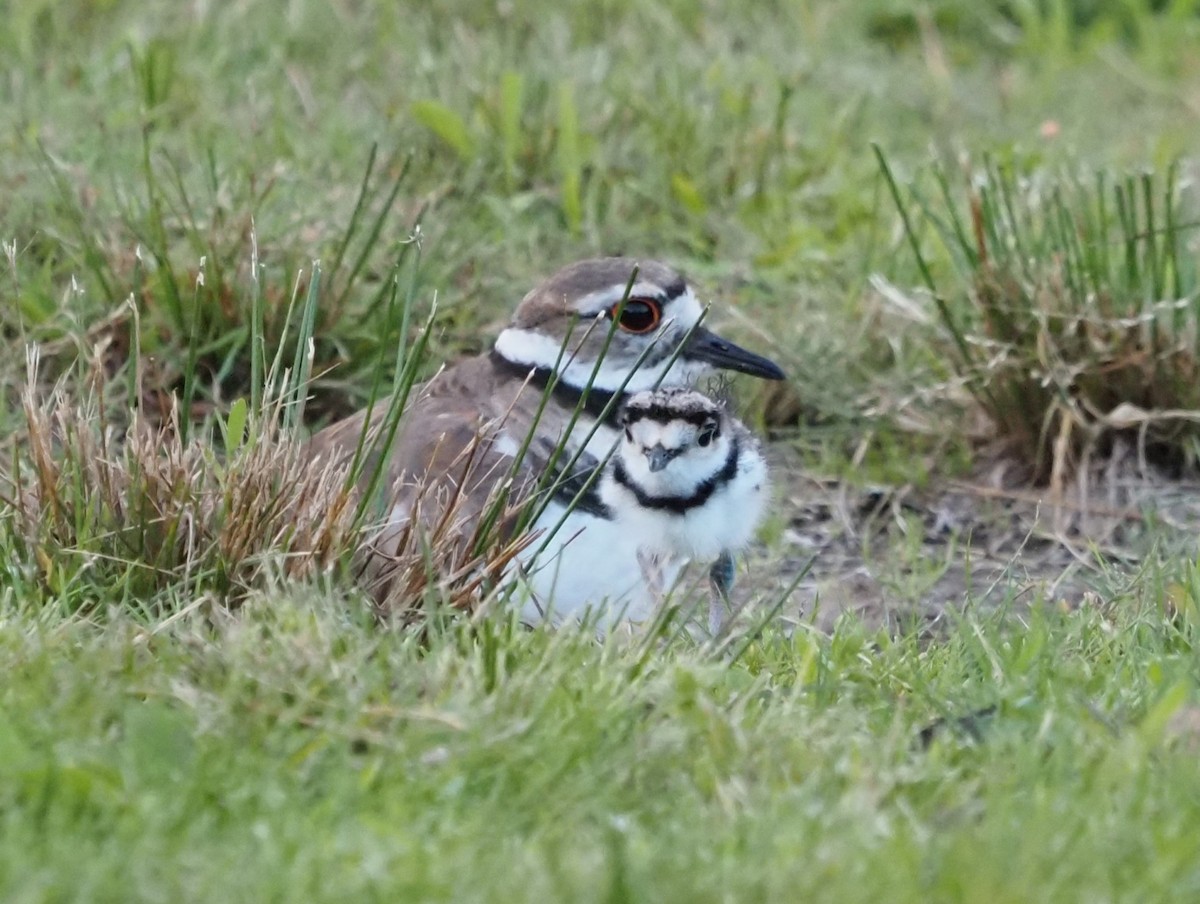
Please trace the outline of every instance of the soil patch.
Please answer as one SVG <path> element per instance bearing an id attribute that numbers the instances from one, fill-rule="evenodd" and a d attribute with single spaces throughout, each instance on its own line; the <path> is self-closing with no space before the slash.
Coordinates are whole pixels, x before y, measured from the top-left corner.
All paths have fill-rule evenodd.
<path id="1" fill-rule="evenodd" d="M 788 522 L 773 555 L 752 553 L 738 586 L 739 598 L 775 598 L 812 562 L 784 609 L 782 618 L 793 624 L 808 623 L 827 631 L 845 613 L 853 613 L 872 626 L 892 631 L 931 628 L 949 613 L 975 607 L 1008 606 L 1018 610 L 1043 603 L 1071 607 L 1117 595 L 1153 557 L 1194 556 L 1200 523 L 1200 478 L 1179 479 L 1161 473 L 1130 449 L 1117 449 L 1109 459 L 1079 475 L 1067 488 L 1037 490 L 1016 485 L 1004 464 L 992 465 L 963 480 L 948 480 L 921 490 L 910 486 L 856 486 L 806 473 L 786 448 L 773 448 L 776 502 Z"/>

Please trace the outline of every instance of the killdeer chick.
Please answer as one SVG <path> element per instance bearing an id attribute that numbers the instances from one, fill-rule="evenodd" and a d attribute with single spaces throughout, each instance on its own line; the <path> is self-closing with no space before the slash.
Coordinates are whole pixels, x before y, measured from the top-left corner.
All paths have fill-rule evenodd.
<path id="1" fill-rule="evenodd" d="M 709 631 L 715 634 L 721 629 L 734 574 L 733 554 L 747 546 L 762 516 L 768 494 L 766 465 L 755 437 L 719 403 L 697 391 L 677 387 L 637 393 L 626 403 L 621 415 L 622 440 L 608 463 L 587 462 L 573 475 L 571 502 L 551 501 L 534 528 L 552 534 L 549 546 L 526 562 L 525 575 L 531 596 L 522 613 L 527 622 L 549 617 L 553 623 L 599 613 L 598 627 L 605 630 L 618 621 L 649 621 L 684 563 L 693 558 L 714 560 L 710 572 Z"/>
<path id="2" fill-rule="evenodd" d="M 444 488 L 456 501 L 460 519 L 480 519 L 497 484 L 509 478 L 515 458 L 532 431 L 534 440 L 514 472 L 514 497 L 528 490 L 547 467 L 546 449 L 558 450 L 559 456 L 595 465 L 606 460 L 621 434 L 618 418 L 619 403 L 632 394 L 659 386 L 684 386 L 717 368 L 775 380 L 784 378 L 779 366 L 698 326 L 704 308 L 682 276 L 662 263 L 617 257 L 586 260 L 567 266 L 525 295 L 490 352 L 448 366 L 427 383 L 414 387 L 390 444 L 382 441 L 386 406 L 360 412 L 323 429 L 311 438 L 306 451 L 313 461 L 348 463 L 365 448 L 363 489 L 370 473 L 380 469 L 383 485 L 396 488 L 385 531 L 374 539 L 373 549 L 386 558 L 389 530 L 397 532 L 409 521 L 416 498 L 431 499 L 430 486 Z M 577 488 L 568 480 L 559 489 L 560 501 L 568 501 Z M 421 521 L 435 519 L 439 514 L 421 502 Z M 612 525 L 594 513 L 598 534 Z"/>
<path id="3" fill-rule="evenodd" d="M 769 493 L 767 467 L 756 438 L 719 403 L 699 392 L 678 388 L 639 393 L 629 400 L 622 415 L 623 439 L 600 491 L 601 498 L 638 539 L 639 559 L 653 593 L 660 596 L 670 572 L 690 558 L 713 560 L 709 575 L 712 594 L 708 626 L 714 634 L 720 629 L 734 576 L 733 555 L 748 546 L 762 518 Z"/>

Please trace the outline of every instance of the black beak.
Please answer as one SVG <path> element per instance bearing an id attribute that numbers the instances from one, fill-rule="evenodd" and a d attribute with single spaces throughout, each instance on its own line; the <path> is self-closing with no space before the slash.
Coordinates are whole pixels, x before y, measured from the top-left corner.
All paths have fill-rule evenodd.
<path id="1" fill-rule="evenodd" d="M 682 352 L 684 358 L 706 362 L 720 369 L 731 370 L 770 380 L 784 380 L 785 375 L 778 365 L 766 358 L 748 351 L 716 335 L 702 326 L 693 330 Z"/>

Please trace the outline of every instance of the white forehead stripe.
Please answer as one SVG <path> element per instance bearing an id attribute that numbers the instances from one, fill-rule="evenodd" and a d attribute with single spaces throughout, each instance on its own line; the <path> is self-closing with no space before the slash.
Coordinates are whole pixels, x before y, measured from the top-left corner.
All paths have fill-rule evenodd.
<path id="1" fill-rule="evenodd" d="M 674 323 L 680 325 L 685 331 L 701 321 L 704 314 L 704 307 L 688 287 L 682 294 L 670 302 L 669 319 Z"/>

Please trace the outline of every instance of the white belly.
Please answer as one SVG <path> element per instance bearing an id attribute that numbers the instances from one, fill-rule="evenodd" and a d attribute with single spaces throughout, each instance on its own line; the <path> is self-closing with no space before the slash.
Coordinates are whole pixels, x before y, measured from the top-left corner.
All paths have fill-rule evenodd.
<path id="1" fill-rule="evenodd" d="M 541 553 L 536 552 L 546 541 L 544 534 L 535 541 L 521 561 L 525 574 L 524 587 L 520 590 L 523 620 L 531 624 L 546 621 L 557 625 L 568 621 L 595 618 L 599 630 L 607 630 L 623 621 L 637 623 L 646 622 L 654 616 L 657 599 L 645 581 L 638 558 L 639 540 L 625 525 L 575 511 L 558 528 Z M 535 528 L 549 532 L 560 522 L 564 508 L 552 503 L 536 522 Z M 679 572 L 676 566 L 665 575 L 668 588 Z"/>
<path id="2" fill-rule="evenodd" d="M 719 489 L 703 504 L 680 514 L 657 509 L 640 508 L 635 503 L 633 496 L 610 481 L 606 484 L 602 495 L 607 503 L 623 512 L 622 519 L 631 534 L 646 538 L 646 551 L 687 559 L 711 560 L 724 552 L 738 553 L 749 545 L 762 518 L 768 496 L 765 467 L 759 458 L 755 457 L 746 462 L 734 480 Z"/>

